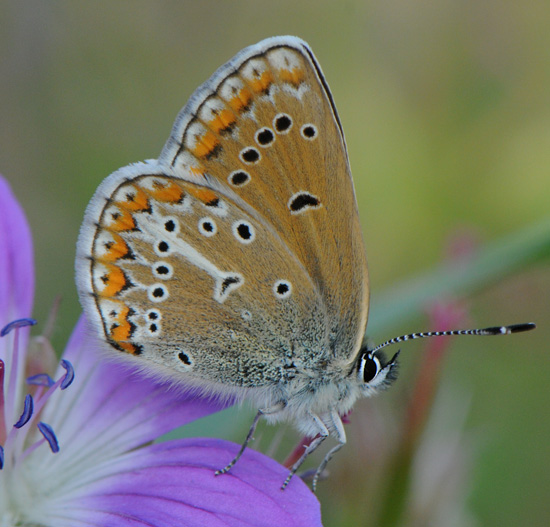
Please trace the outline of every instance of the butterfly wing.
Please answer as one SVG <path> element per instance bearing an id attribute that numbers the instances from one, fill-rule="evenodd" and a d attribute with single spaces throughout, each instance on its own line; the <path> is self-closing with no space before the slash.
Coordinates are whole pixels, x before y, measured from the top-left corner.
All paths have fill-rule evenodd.
<path id="1" fill-rule="evenodd" d="M 357 349 L 365 330 L 368 306 L 368 276 L 364 249 L 343 131 L 331 94 L 320 67 L 308 45 L 296 37 L 274 37 L 244 50 L 216 72 L 195 94 L 179 115 L 160 159 L 176 170 L 216 178 L 221 192 L 227 195 L 236 194 L 278 232 L 279 236 L 303 265 L 323 296 L 328 314 L 327 323 L 333 336 L 332 353 L 347 358 Z"/>
<path id="2" fill-rule="evenodd" d="M 291 36 L 267 40 L 243 51 L 200 87 L 177 119 L 173 132 L 158 161 L 135 164 L 117 171 L 102 183 L 89 205 L 77 247 L 77 282 L 84 309 L 112 347 L 144 358 L 169 372 L 182 372 L 202 385 L 245 387 L 271 386 L 336 358 L 348 363 L 357 350 L 366 324 L 368 288 L 364 253 L 343 135 L 332 100 L 315 59 L 305 44 Z"/>
<path id="3" fill-rule="evenodd" d="M 273 231 L 230 200 L 209 188 L 166 173 L 155 161 L 127 167 L 110 176 L 99 189 L 88 212 L 79 242 L 78 284 L 86 312 L 100 328 L 107 342 L 118 350 L 142 357 L 174 372 L 183 372 L 200 380 L 230 386 L 259 386 L 279 381 L 286 362 L 289 366 L 285 375 L 292 375 L 295 342 L 316 350 L 326 316 L 322 299 L 301 263 L 290 254 L 284 244 Z M 293 277 L 307 295 L 303 298 L 293 294 L 289 277 Z M 254 364 L 259 362 L 266 365 L 262 373 Z M 302 320 L 300 327 L 293 324 L 296 319 Z M 279 272 L 274 280 L 273 267 Z"/>

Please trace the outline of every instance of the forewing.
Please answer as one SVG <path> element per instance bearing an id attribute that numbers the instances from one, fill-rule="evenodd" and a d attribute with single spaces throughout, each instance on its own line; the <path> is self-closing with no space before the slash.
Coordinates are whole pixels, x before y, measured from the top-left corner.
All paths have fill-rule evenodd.
<path id="1" fill-rule="evenodd" d="M 272 227 L 284 243 L 301 263 L 320 292 L 328 314 L 327 325 L 331 336 L 328 353 L 349 359 L 357 350 L 366 326 L 368 303 L 368 282 L 366 262 L 353 186 L 342 128 L 329 90 L 320 68 L 307 44 L 295 37 L 275 37 L 244 50 L 216 72 L 212 78 L 199 88 L 178 117 L 160 159 L 179 173 L 193 174 L 197 180 L 215 178 L 220 194 L 242 198 L 246 210 Z M 296 294 L 307 296 L 299 285 Z"/>

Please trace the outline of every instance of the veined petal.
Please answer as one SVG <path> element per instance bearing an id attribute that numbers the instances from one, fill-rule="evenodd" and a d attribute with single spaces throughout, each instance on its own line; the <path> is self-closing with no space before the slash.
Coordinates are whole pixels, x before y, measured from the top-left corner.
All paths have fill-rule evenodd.
<path id="1" fill-rule="evenodd" d="M 29 317 L 31 313 L 34 293 L 34 272 L 32 239 L 28 223 L 24 213 L 6 180 L 0 175 L 0 326 L 3 326 L 12 320 L 20 318 Z"/>
<path id="2" fill-rule="evenodd" d="M 45 408 L 41 418 L 52 426 L 59 441 L 60 451 L 56 456 L 36 456 L 33 462 L 43 475 L 54 469 L 54 464 L 66 463 L 67 477 L 89 465 L 96 465 L 152 441 L 161 435 L 181 425 L 222 409 L 227 405 L 177 390 L 171 390 L 165 385 L 141 374 L 131 371 L 126 364 L 122 365 L 102 355 L 97 339 L 86 330 L 85 320 L 82 316 L 68 344 L 64 357 L 72 363 L 75 373 L 74 381 L 67 390 L 54 393 Z M 59 378 L 66 373 L 61 366 L 55 378 Z"/>
<path id="3" fill-rule="evenodd" d="M 320 503 L 306 485 L 296 476 L 284 492 L 280 488 L 288 473 L 285 468 L 259 452 L 247 450 L 238 464 L 227 474 L 215 476 L 214 471 L 234 456 L 239 446 L 219 439 L 193 438 L 156 444 L 129 453 L 110 463 L 105 463 L 71 481 L 71 488 L 65 488 L 59 498 L 48 504 L 44 514 L 55 527 L 82 527 L 92 525 L 108 527 L 172 527 L 179 524 L 188 527 L 247 527 L 278 527 L 321 526 Z"/>

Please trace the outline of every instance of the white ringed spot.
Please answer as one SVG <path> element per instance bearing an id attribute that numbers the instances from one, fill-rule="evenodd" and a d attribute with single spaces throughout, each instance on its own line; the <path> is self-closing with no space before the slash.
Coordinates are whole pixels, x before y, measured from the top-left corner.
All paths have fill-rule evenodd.
<path id="1" fill-rule="evenodd" d="M 150 322 L 159 321 L 162 319 L 162 315 L 160 311 L 156 309 L 149 309 L 145 314 L 144 316 L 147 322 Z"/>
<path id="2" fill-rule="evenodd" d="M 311 141 L 317 138 L 318 134 L 318 131 L 316 126 L 310 123 L 303 125 L 300 130 L 301 136 L 305 139 Z"/>
<path id="3" fill-rule="evenodd" d="M 199 220 L 198 225 L 198 229 L 201 234 L 206 237 L 210 237 L 214 236 L 217 232 L 217 226 L 215 222 L 212 218 L 208 217 L 204 217 Z"/>
<path id="4" fill-rule="evenodd" d="M 283 113 L 279 113 L 274 117 L 273 122 L 273 126 L 275 130 L 278 134 L 287 134 L 291 130 L 293 123 L 292 118 L 287 114 Z"/>
<path id="5" fill-rule="evenodd" d="M 155 244 L 154 249 L 155 253 L 160 256 L 166 256 L 172 253 L 172 249 L 169 241 L 164 240 L 161 240 Z"/>
<path id="6" fill-rule="evenodd" d="M 292 284 L 288 280 L 280 279 L 282 280 L 277 280 L 273 286 L 273 291 L 276 297 L 280 299 L 286 298 L 290 296 L 292 292 Z"/>
<path id="7" fill-rule="evenodd" d="M 255 139 L 258 145 L 263 148 L 267 148 L 273 144 L 275 140 L 275 134 L 271 129 L 267 127 L 263 127 L 257 131 L 255 135 Z"/>
<path id="8" fill-rule="evenodd" d="M 166 262 L 161 261 L 155 262 L 152 266 L 153 271 L 153 275 L 158 278 L 165 280 L 172 278 L 173 274 L 173 269 L 172 265 Z"/>
<path id="9" fill-rule="evenodd" d="M 258 149 L 254 147 L 247 147 L 243 149 L 239 152 L 239 157 L 243 163 L 249 165 L 253 165 L 257 163 L 261 160 L 261 155 Z"/>
<path id="10" fill-rule="evenodd" d="M 236 170 L 231 172 L 228 177 L 228 181 L 232 186 L 236 187 L 240 187 L 244 186 L 250 182 L 251 178 L 250 174 L 243 170 Z"/>
<path id="11" fill-rule="evenodd" d="M 158 283 L 150 286 L 147 291 L 149 300 L 153 302 L 158 303 L 166 300 L 169 296 L 168 290 L 165 285 Z"/>
<path id="12" fill-rule="evenodd" d="M 180 224 L 177 218 L 175 217 L 167 217 L 163 218 L 163 227 L 164 231 L 168 233 L 170 235 L 177 235 L 179 232 L 180 228 Z"/>
<path id="13" fill-rule="evenodd" d="M 149 336 L 158 337 L 161 333 L 161 325 L 160 321 L 154 321 L 148 323 L 145 329 Z"/>
<path id="14" fill-rule="evenodd" d="M 245 244 L 249 244 L 253 242 L 255 238 L 255 230 L 251 223 L 245 220 L 238 220 L 233 223 L 232 227 L 232 231 L 235 238 L 241 243 Z"/>

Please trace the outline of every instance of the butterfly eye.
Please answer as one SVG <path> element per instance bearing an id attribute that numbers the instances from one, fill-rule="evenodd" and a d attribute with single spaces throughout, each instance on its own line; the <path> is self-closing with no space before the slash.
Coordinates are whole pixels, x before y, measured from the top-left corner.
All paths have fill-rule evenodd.
<path id="1" fill-rule="evenodd" d="M 369 383 L 374 380 L 381 370 L 381 366 L 378 358 L 370 353 L 365 353 L 362 357 L 359 368 L 359 375 L 364 383 Z"/>

